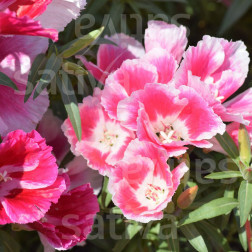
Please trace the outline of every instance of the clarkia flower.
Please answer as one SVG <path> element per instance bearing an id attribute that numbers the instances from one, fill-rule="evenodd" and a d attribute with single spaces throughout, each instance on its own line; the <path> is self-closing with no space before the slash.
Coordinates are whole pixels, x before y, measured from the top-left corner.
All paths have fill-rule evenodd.
<path id="1" fill-rule="evenodd" d="M 168 155 L 163 149 L 149 142 L 140 141 L 136 139 L 131 142 L 126 150 L 124 158 L 116 164 L 116 166 L 109 180 L 109 192 L 113 195 L 112 200 L 122 211 L 125 217 L 133 220 L 146 223 L 152 220 L 157 220 L 162 219 L 163 215 L 162 209 L 163 210 L 171 200 L 180 183 L 180 180 L 188 170 L 188 168 L 183 162 L 173 170 L 171 171 L 169 166 L 167 164 Z"/>
<path id="2" fill-rule="evenodd" d="M 20 130 L 18 130 L 8 134 L 0 145 L 0 224 L 3 225 L 9 223 L 17 223 L 24 224 L 36 221 L 42 218 L 49 209 L 52 203 L 57 203 L 60 196 L 66 187 L 64 178 L 58 176 L 58 169 L 55 158 L 51 153 L 51 147 L 47 146 L 44 139 L 35 131 L 28 133 L 26 133 Z"/>

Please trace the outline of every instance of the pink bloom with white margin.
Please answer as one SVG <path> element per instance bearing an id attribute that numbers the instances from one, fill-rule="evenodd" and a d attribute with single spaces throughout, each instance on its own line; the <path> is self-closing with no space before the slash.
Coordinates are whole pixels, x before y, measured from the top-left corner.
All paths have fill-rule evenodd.
<path id="1" fill-rule="evenodd" d="M 153 83 L 157 82 L 159 77 L 158 75 L 157 68 L 153 65 L 148 62 L 138 59 L 133 60 L 128 60 L 124 61 L 120 68 L 113 73 L 109 75 L 109 76 L 106 80 L 106 84 L 103 91 L 101 98 L 101 103 L 107 112 L 109 116 L 113 119 L 117 119 L 117 106 L 120 101 L 130 96 L 132 92 L 145 88 L 143 87 L 148 83 Z"/>
<path id="2" fill-rule="evenodd" d="M 0 4 L 0 34 L 9 35 L 21 35 L 42 36 L 50 38 L 53 40 L 58 40 L 58 32 L 63 30 L 66 25 L 73 19 L 76 19 L 79 15 L 80 10 L 83 9 L 86 4 L 86 0 L 34 0 L 28 1 L 14 0 L 4 4 Z"/>
<path id="3" fill-rule="evenodd" d="M 5 137 L 0 145 L 0 224 L 3 225 L 9 223 L 17 223 L 24 224 L 36 221 L 42 218 L 49 209 L 52 203 L 57 203 L 58 200 L 63 191 L 66 189 L 65 180 L 58 176 L 58 169 L 55 159 L 51 153 L 51 147 L 47 146 L 44 139 L 35 131 L 28 133 L 19 130 L 10 133 Z"/>
<path id="4" fill-rule="evenodd" d="M 37 130 L 40 134 L 40 135 L 46 139 L 47 144 L 53 147 L 53 154 L 55 155 L 58 165 L 64 159 L 65 155 L 69 152 L 70 146 L 67 139 L 63 133 L 61 129 L 61 125 L 63 124 L 63 121 L 59 118 L 53 114 L 52 110 L 48 109 L 48 110 L 44 115 L 37 128 Z"/>
<path id="5" fill-rule="evenodd" d="M 63 193 L 59 200 L 57 204 L 53 204 L 50 209 L 40 221 L 34 222 L 28 225 L 28 227 L 39 232 L 39 235 L 43 244 L 47 247 L 49 252 L 50 247 L 54 248 L 58 250 L 66 250 L 71 248 L 81 242 L 85 240 L 92 229 L 92 227 L 96 213 L 99 211 L 99 205 L 96 197 L 93 193 L 93 190 L 88 183 L 77 187 L 75 189 L 69 190 Z"/>
<path id="6" fill-rule="evenodd" d="M 195 80 L 190 80 L 192 75 L 200 78 L 200 81 L 204 82 L 208 87 L 210 93 L 219 103 L 218 107 L 239 88 L 243 84 L 248 72 L 249 56 L 243 41 L 229 42 L 227 40 L 208 36 L 204 36 L 202 41 L 198 42 L 197 47 L 189 47 L 185 53 L 184 58 L 179 69 L 176 74 L 176 85 L 191 85 L 189 84 Z M 228 114 L 225 115 L 225 108 L 223 112 L 219 115 L 227 121 L 231 121 L 235 118 Z M 205 87 L 202 87 L 202 92 L 205 92 Z M 236 120 L 240 121 L 239 116 Z"/>
<path id="7" fill-rule="evenodd" d="M 103 176 L 102 176 L 96 171 L 87 166 L 87 161 L 81 156 L 77 156 L 79 157 L 76 157 L 70 162 L 66 165 L 66 169 L 65 171 L 66 173 L 69 177 L 71 182 L 70 189 L 71 190 L 77 187 L 86 183 L 90 183 L 92 188 L 94 189 L 94 195 L 98 195 L 102 187 L 103 180 Z"/>
<path id="8" fill-rule="evenodd" d="M 48 41 L 46 38 L 42 38 L 27 36 L 14 36 L 5 38 L 5 37 L 0 36 L 0 44 L 1 48 L 0 57 L 0 72 L 3 72 L 11 78 L 17 86 L 19 90 L 15 92 L 12 88 L 0 85 L 0 135 L 5 135 L 9 132 L 14 130 L 21 129 L 28 132 L 34 129 L 49 106 L 49 101 L 47 93 L 44 92 L 35 100 L 30 99 L 24 104 L 24 96 L 30 68 L 34 59 L 38 54 L 46 51 L 48 46 Z"/>
<path id="9" fill-rule="evenodd" d="M 108 175 L 113 167 L 123 156 L 125 150 L 130 141 L 135 138 L 135 134 L 127 129 L 121 126 L 120 123 L 109 118 L 100 103 L 99 93 L 96 88 L 94 97 L 89 96 L 84 98 L 82 104 L 79 104 L 79 108 L 81 120 L 82 132 L 82 138 L 79 142 L 75 133 L 69 118 L 62 124 L 62 129 L 70 144 L 72 152 L 77 156 L 82 155 L 88 162 L 88 166 L 95 170 L 98 170 L 101 175 Z"/>
<path id="10" fill-rule="evenodd" d="M 177 166 L 172 172 L 167 164 L 168 156 L 164 149 L 160 148 L 149 142 L 141 142 L 136 139 L 131 142 L 126 150 L 124 158 L 116 164 L 116 167 L 109 180 L 109 192 L 113 195 L 112 200 L 122 211 L 125 217 L 133 220 L 146 223 L 150 221 L 162 219 L 163 215 L 162 211 L 171 200 L 180 183 L 180 180 L 188 170 L 188 167 L 183 163 Z"/>
<path id="11" fill-rule="evenodd" d="M 136 40 L 132 37 L 128 36 L 122 33 L 120 34 L 115 34 L 111 37 L 105 36 L 105 38 L 114 42 L 118 46 L 111 44 L 104 44 L 100 45 L 97 54 L 97 66 L 91 62 L 87 61 L 85 57 L 80 55 L 76 56 L 76 58 L 80 59 L 86 68 L 86 69 L 90 71 L 95 78 L 104 84 L 109 74 L 113 72 L 118 69 L 125 60 L 130 59 L 134 59 L 139 58 L 143 56 L 145 52 L 143 47 L 141 43 Z"/>
<path id="12" fill-rule="evenodd" d="M 147 84 L 143 90 L 136 91 L 128 98 L 120 102 L 118 106 L 118 118 L 124 126 L 132 130 L 136 130 L 136 134 L 140 141 L 149 141 L 161 146 L 167 150 L 170 156 L 175 156 L 183 154 L 187 149 L 184 145 L 194 145 L 198 147 L 211 147 L 211 144 L 205 140 L 210 139 L 218 133 L 222 135 L 225 131 L 225 125 L 219 117 L 212 110 L 204 99 L 200 97 L 194 89 L 184 86 L 182 86 L 177 89 L 172 85 L 167 86 L 159 84 Z"/>
<path id="13" fill-rule="evenodd" d="M 148 27 L 145 32 L 145 48 L 147 53 L 151 50 L 155 48 L 162 48 L 165 50 L 175 58 L 178 63 L 179 63 L 181 59 L 187 44 L 186 30 L 187 29 L 183 26 L 178 27 L 178 26 L 172 24 L 168 24 L 162 21 L 149 21 L 148 23 Z"/>

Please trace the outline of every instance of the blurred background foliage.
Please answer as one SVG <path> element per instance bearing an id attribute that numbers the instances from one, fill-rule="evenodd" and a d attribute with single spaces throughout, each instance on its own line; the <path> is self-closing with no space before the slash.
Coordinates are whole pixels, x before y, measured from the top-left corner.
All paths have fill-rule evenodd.
<path id="1" fill-rule="evenodd" d="M 147 26 L 147 21 L 152 19 L 169 21 L 169 22 L 186 26 L 188 30 L 189 45 L 195 45 L 206 34 L 235 41 L 240 40 L 244 42 L 248 49 L 250 56 L 252 52 L 252 38 L 251 34 L 252 22 L 252 0 L 165 0 L 88 0 L 87 7 L 76 21 L 71 22 L 61 34 L 56 46 L 62 46 L 79 36 L 84 35 L 93 30 L 105 26 L 104 34 L 110 35 L 116 32 L 123 32 L 128 34 L 143 42 L 144 32 Z M 44 250 L 36 232 L 12 232 L 9 227 L 5 227 L 10 233 L 22 246 L 21 251 L 34 251 L 39 252 Z M 228 240 L 233 251 L 242 251 L 236 230 L 233 226 L 235 223 L 235 216 L 232 216 L 222 223 L 220 228 L 224 235 L 222 239 Z M 117 243 L 108 237 L 105 240 L 99 239 L 87 241 L 87 246 L 83 247 L 75 247 L 71 251 L 111 251 Z M 224 190 L 218 182 L 200 187 L 201 192 L 197 203 L 201 200 L 205 201 L 216 197 L 219 192 L 220 196 Z M 130 244 L 125 244 L 125 251 L 154 251 L 151 240 L 142 240 L 138 233 Z M 61 101 L 60 94 L 51 96 L 51 107 L 55 113 L 63 119 L 66 117 L 64 106 Z M 252 86 L 252 70 L 250 65 L 250 71 L 244 85 L 238 90 L 237 94 Z M 88 58 L 95 61 L 99 42 L 89 50 L 84 52 Z M 77 97 L 80 102 L 84 96 L 92 92 L 92 86 L 88 77 L 85 83 L 87 87 L 84 94 Z M 118 221 L 116 233 L 120 234 L 124 232 L 125 224 L 120 218 Z M 193 248 L 189 245 L 187 241 L 182 239 L 183 251 L 193 251 Z M 203 159 L 205 154 L 200 150 L 193 153 Z M 216 246 L 212 251 L 224 251 L 219 249 L 217 240 L 213 240 Z M 104 231 L 106 238 L 106 233 L 109 223 L 105 221 Z M 77 82 L 76 77 L 71 77 L 73 84 Z M 216 154 L 212 157 L 217 160 L 221 154 Z M 203 233 L 207 241 L 209 233 Z M 211 224 L 218 223 L 218 217 Z M 70 61 L 78 62 L 72 57 Z M 209 190 L 212 190 L 213 194 L 208 194 Z M 206 196 L 204 192 L 207 188 L 208 190 Z"/>

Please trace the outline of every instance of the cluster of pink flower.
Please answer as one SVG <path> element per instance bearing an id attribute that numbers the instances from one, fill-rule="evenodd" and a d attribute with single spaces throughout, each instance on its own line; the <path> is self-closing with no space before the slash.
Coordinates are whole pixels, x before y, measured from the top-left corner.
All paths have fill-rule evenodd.
<path id="1" fill-rule="evenodd" d="M 96 87 L 92 96 L 85 97 L 79 107 L 81 117 L 82 139 L 78 141 L 69 118 L 64 122 L 60 131 L 62 122 L 48 110 L 49 100 L 46 91 L 35 100 L 30 99 L 24 104 L 24 92 L 32 62 L 37 55 L 46 51 L 48 47 L 48 37 L 57 41 L 58 32 L 84 8 L 86 0 L 49 0 L 34 1 L 5 0 L 0 2 L 0 70 L 16 83 L 19 90 L 17 95 L 11 87 L 0 85 L 0 133 L 3 138 L 0 148 L 0 225 L 12 223 L 20 224 L 25 230 L 37 230 L 44 244 L 57 249 L 67 249 L 86 239 L 91 230 L 95 214 L 99 211 L 96 195 L 101 188 L 102 178 L 98 173 L 109 177 L 109 190 L 113 196 L 113 201 L 122 211 L 127 218 L 142 222 L 161 219 L 163 210 L 171 200 L 188 168 L 184 162 L 171 171 L 166 161 L 171 157 L 177 157 L 185 153 L 188 145 L 204 148 L 220 150 L 214 138 L 217 133 L 222 134 L 227 130 L 236 141 L 239 123 L 245 124 L 252 138 L 251 112 L 252 88 L 246 91 L 228 102 L 224 102 L 243 84 L 248 71 L 249 57 L 243 42 L 229 42 L 225 40 L 206 36 L 194 47 L 190 47 L 185 51 L 187 45 L 186 30 L 183 26 L 170 25 L 160 21 L 150 21 L 145 34 L 145 49 L 134 39 L 123 34 L 117 34 L 109 38 L 119 46 L 108 44 L 100 46 L 97 57 L 97 66 L 87 60 L 82 56 L 77 56 L 99 81 L 105 84 L 103 91 Z M 57 168 L 70 147 L 76 158 L 66 166 L 66 170 Z M 226 127 L 223 122 L 233 122 Z M 33 130 L 39 124 L 37 131 Z"/>
<path id="2" fill-rule="evenodd" d="M 220 149 L 213 137 L 217 134 L 223 134 L 226 129 L 224 122 L 233 122 L 227 126 L 228 131 L 234 138 L 240 123 L 248 125 L 248 129 L 251 135 L 252 88 L 229 101 L 225 102 L 243 84 L 248 72 L 249 57 L 243 42 L 229 42 L 223 39 L 206 36 L 195 47 L 191 46 L 185 51 L 187 45 L 186 28 L 182 26 L 178 27 L 161 21 L 149 21 L 145 36 L 145 50 L 139 42 L 123 34 L 116 34 L 109 39 L 118 45 L 101 45 L 98 51 L 97 60 L 97 65 L 87 61 L 84 56 L 77 56 L 94 76 L 98 80 L 104 84 L 104 90 L 95 89 L 93 96 L 85 97 L 79 106 L 82 128 L 82 139 L 78 142 L 69 118 L 64 123 L 62 128 L 71 146 L 72 152 L 77 156 L 81 155 L 87 160 L 90 167 L 109 177 L 109 189 L 112 195 L 114 204 L 118 206 L 127 218 L 142 222 L 161 219 L 163 215 L 162 211 L 171 199 L 188 167 L 183 163 L 171 171 L 167 163 L 168 157 L 177 157 L 185 153 L 188 145 L 210 149 Z"/>
<path id="3" fill-rule="evenodd" d="M 58 165 L 69 150 L 69 146 L 65 137 L 60 128 L 62 121 L 55 117 L 49 109 L 42 119 L 42 117 L 48 108 L 50 102 L 46 91 L 35 100 L 30 99 L 24 104 L 24 97 L 29 71 L 34 58 L 39 54 L 47 51 L 49 38 L 57 40 L 58 34 L 71 20 L 77 17 L 86 4 L 86 0 L 31 0 L 27 1 L 11 0 L 0 1 L 0 71 L 9 77 L 18 86 L 18 92 L 0 82 L 0 134 L 3 138 L 0 148 L 0 225 L 12 223 L 20 224 L 21 229 L 38 231 L 42 242 L 50 252 L 52 248 L 61 249 L 68 249 L 85 240 L 91 231 L 95 215 L 99 211 L 99 207 L 96 195 L 101 189 L 102 177 L 96 172 L 88 168 L 84 158 L 76 158 L 66 166 L 66 170 L 58 169 Z M 34 130 L 40 120 L 38 132 Z"/>

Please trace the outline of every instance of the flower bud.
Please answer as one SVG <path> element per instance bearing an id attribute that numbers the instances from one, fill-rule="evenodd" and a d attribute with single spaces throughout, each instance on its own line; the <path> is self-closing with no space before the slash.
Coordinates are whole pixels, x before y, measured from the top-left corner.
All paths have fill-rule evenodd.
<path id="1" fill-rule="evenodd" d="M 177 203 L 178 207 L 182 209 L 186 209 L 187 208 L 191 205 L 195 198 L 197 194 L 198 188 L 197 184 L 196 186 L 191 187 L 187 189 L 183 192 L 182 192 L 178 198 Z"/>
<path id="2" fill-rule="evenodd" d="M 246 165 L 249 166 L 251 159 L 251 145 L 250 138 L 248 134 L 247 130 L 245 126 L 241 124 L 240 127 L 238 135 L 239 146 L 240 156 L 241 161 Z"/>
<path id="3" fill-rule="evenodd" d="M 69 74 L 76 75 L 84 75 L 88 74 L 88 72 L 80 66 L 74 63 L 70 62 L 66 61 L 68 62 L 65 62 L 62 66 L 63 70 Z"/>

